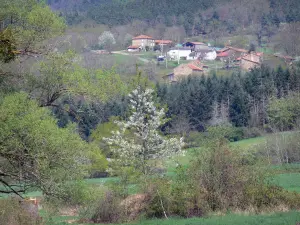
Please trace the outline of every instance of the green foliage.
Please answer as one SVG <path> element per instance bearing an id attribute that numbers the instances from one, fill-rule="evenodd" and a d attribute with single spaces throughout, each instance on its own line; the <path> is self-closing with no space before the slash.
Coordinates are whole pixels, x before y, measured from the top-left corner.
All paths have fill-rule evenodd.
<path id="1" fill-rule="evenodd" d="M 65 95 L 84 96 L 88 99 L 94 99 L 104 101 L 106 101 L 117 94 L 121 94 L 126 92 L 126 88 L 120 77 L 113 69 L 109 70 L 89 70 L 79 66 L 80 60 L 76 54 L 72 51 L 68 51 L 63 53 L 51 53 L 38 65 L 39 67 L 40 76 L 33 74 L 27 77 L 27 88 L 29 92 L 32 92 L 34 97 L 40 101 L 41 106 L 55 106 L 55 101 Z"/>
<path id="2" fill-rule="evenodd" d="M 1 170 L 1 183 L 5 185 L 3 191 L 16 192 L 25 190 L 29 187 L 37 187 L 41 189 L 44 194 L 54 197 L 58 197 L 63 187 L 62 183 L 83 178 L 90 166 L 89 157 L 94 156 L 90 153 L 97 151 L 101 151 L 95 145 L 91 145 L 81 140 L 73 125 L 63 128 L 58 128 L 56 124 L 57 122 L 46 108 L 39 107 L 35 101 L 30 100 L 26 94 L 19 93 L 4 97 L 1 102 L 0 109 L 1 116 L 0 121 L 0 154 L 2 159 Z M 99 157 L 100 164 L 103 170 L 106 164 L 104 157 Z M 13 184 L 17 186 L 10 186 Z"/>
<path id="3" fill-rule="evenodd" d="M 58 209 L 64 206 L 80 206 L 82 207 L 89 204 L 96 197 L 92 196 L 95 194 L 99 194 L 94 191 L 92 186 L 88 185 L 88 183 L 82 180 L 78 181 L 75 181 L 64 183 L 61 187 L 58 194 L 60 196 L 59 199 L 55 199 L 55 200 L 50 199 L 49 203 L 53 205 L 56 204 Z"/>
<path id="4" fill-rule="evenodd" d="M 41 53 L 42 49 L 42 41 L 56 36 L 62 33 L 65 28 L 64 20 L 56 15 L 48 6 L 35 0 L 11 0 L 13 1 L 2 0 L 1 3 L 2 6 L 0 10 L 0 21 L 4 21 L 5 29 L 0 31 L 1 52 L 1 57 L 4 62 L 7 62 L 14 59 L 16 54 Z M 13 51 L 8 51 L 11 47 Z M 2 50 L 6 48 L 6 52 Z M 7 35 L 8 32 L 11 35 Z M 4 42 L 4 48 L 2 47 Z M 19 51 L 15 51 L 16 48 Z"/>
<path id="5" fill-rule="evenodd" d="M 10 61 L 15 59 L 17 53 L 16 50 L 15 41 L 13 38 L 11 29 L 5 29 L 4 31 L 0 32 L 0 60 L 6 63 L 10 62 Z"/>
<path id="6" fill-rule="evenodd" d="M 107 138 L 109 138 L 111 136 L 111 132 L 116 131 L 118 128 L 117 124 L 113 123 L 119 118 L 115 117 L 111 117 L 109 121 L 105 123 L 100 123 L 92 133 L 90 138 L 91 138 L 92 141 L 98 144 L 103 151 L 103 153 L 107 156 L 111 156 L 111 151 L 110 153 L 109 147 L 104 139 Z"/>
<path id="7" fill-rule="evenodd" d="M 280 131 L 288 130 L 296 126 L 298 121 L 300 117 L 300 99 L 298 95 L 292 95 L 294 96 L 289 96 L 285 98 L 279 99 L 273 99 L 270 103 L 268 109 L 268 113 L 271 126 L 275 129 L 277 129 Z"/>
<path id="8" fill-rule="evenodd" d="M 223 138 L 218 138 L 213 141 L 209 141 L 201 151 L 193 157 L 192 163 L 190 168 L 188 177 L 192 177 L 193 182 L 197 184 L 196 186 L 198 191 L 201 195 L 199 202 L 202 202 L 202 207 L 215 211 L 216 210 L 227 210 L 231 208 L 237 208 L 244 210 L 252 207 L 259 211 L 266 207 L 278 206 L 281 203 L 285 203 L 284 197 L 277 197 L 277 195 L 284 196 L 282 189 L 272 186 L 266 182 L 269 175 L 268 171 L 259 165 L 257 157 L 249 152 L 248 154 L 244 154 L 240 151 L 230 149 Z"/>

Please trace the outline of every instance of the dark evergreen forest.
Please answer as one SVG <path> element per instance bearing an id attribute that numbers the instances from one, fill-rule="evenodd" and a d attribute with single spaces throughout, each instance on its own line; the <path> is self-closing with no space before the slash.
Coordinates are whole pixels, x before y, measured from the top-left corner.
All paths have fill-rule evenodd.
<path id="1" fill-rule="evenodd" d="M 259 23 L 262 27 L 266 28 L 274 25 L 278 26 L 280 22 L 287 22 L 287 23 L 300 21 L 300 7 L 298 0 L 270 0 L 254 1 L 232 0 L 191 0 L 187 1 L 167 0 L 154 1 L 152 0 L 121 1 L 85 0 L 72 1 L 64 0 L 48 0 L 48 4 L 62 13 L 69 25 L 80 23 L 84 20 L 89 19 L 93 20 L 98 23 L 111 26 L 123 25 L 131 23 L 135 20 L 144 21 L 150 26 L 154 26 L 157 24 L 163 24 L 167 26 L 175 26 L 177 25 L 184 26 L 187 34 L 192 35 L 210 32 L 212 27 L 212 21 L 219 21 L 218 27 L 221 26 L 231 33 L 239 27 L 249 26 L 253 23 Z"/>
<path id="2" fill-rule="evenodd" d="M 220 124 L 231 124 L 235 127 L 240 127 L 255 128 L 268 130 L 269 125 L 267 109 L 270 99 L 279 99 L 300 91 L 300 65 L 297 65 L 292 68 L 284 70 L 280 67 L 274 70 L 264 67 L 259 69 L 255 69 L 243 75 L 236 73 L 226 77 L 209 76 L 195 77 L 190 77 L 172 85 L 156 83 L 157 97 L 157 101 L 167 108 L 167 117 L 172 118 L 162 130 L 167 133 L 177 133 L 184 129 L 191 131 L 205 131 L 208 126 Z M 78 123 L 81 134 L 85 139 L 89 137 L 93 129 L 100 123 L 108 122 L 112 116 L 118 116 L 122 118 L 126 118 L 128 111 L 128 103 L 127 98 L 122 95 L 107 103 L 99 103 L 87 104 L 83 101 L 78 101 L 66 99 L 60 104 L 70 107 L 69 114 L 65 111 L 59 110 L 54 111 L 58 118 L 60 126 L 65 126 L 70 120 Z M 290 126 L 283 129 L 290 129 L 293 127 Z M 179 126 L 179 130 L 173 130 Z"/>

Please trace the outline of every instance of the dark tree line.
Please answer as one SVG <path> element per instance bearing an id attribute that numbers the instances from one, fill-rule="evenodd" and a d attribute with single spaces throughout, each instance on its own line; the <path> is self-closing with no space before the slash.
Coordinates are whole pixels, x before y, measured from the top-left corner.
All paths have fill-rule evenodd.
<path id="1" fill-rule="evenodd" d="M 158 95 L 162 102 L 168 105 L 168 114 L 173 118 L 182 114 L 186 115 L 191 127 L 199 131 L 203 131 L 207 125 L 212 125 L 220 123 L 229 122 L 238 127 L 262 127 L 268 123 L 267 106 L 271 97 L 281 98 L 286 96 L 293 92 L 299 92 L 300 88 L 300 74 L 297 68 L 289 70 L 284 70 L 280 67 L 275 70 L 271 70 L 265 66 L 260 69 L 255 69 L 243 75 L 239 74 L 233 74 L 229 77 L 219 77 L 215 76 L 209 77 L 191 77 L 178 83 L 171 85 L 157 85 Z"/>
<path id="2" fill-rule="evenodd" d="M 226 77 L 209 76 L 195 77 L 190 77 L 174 84 L 157 84 L 156 89 L 159 103 L 167 107 L 167 117 L 171 119 L 163 129 L 166 132 L 170 132 L 174 126 L 184 127 L 188 126 L 190 130 L 204 131 L 207 126 L 225 123 L 230 123 L 236 127 L 252 127 L 263 128 L 269 123 L 267 109 L 270 98 L 282 98 L 296 92 L 300 92 L 300 66 L 296 65 L 290 69 L 283 69 L 280 67 L 274 70 L 264 67 L 260 69 L 255 69 L 243 75 L 236 73 Z M 108 122 L 110 117 L 115 116 L 126 118 L 128 110 L 128 102 L 127 97 L 119 96 L 107 103 L 99 103 L 87 104 L 83 101 L 78 101 L 67 99 L 60 104 L 67 106 L 72 110 L 64 111 L 60 110 L 54 112 L 59 119 L 59 126 L 65 126 L 69 120 L 78 123 L 82 137 L 86 139 L 90 136 L 91 131 L 100 123 Z"/>

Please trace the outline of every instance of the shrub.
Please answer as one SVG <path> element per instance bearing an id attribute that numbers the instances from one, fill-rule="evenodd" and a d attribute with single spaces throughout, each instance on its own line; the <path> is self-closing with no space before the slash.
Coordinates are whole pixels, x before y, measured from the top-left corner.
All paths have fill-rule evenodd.
<path id="1" fill-rule="evenodd" d="M 37 207 L 31 203 L 25 201 L 18 198 L 8 198 L 6 199 L 1 199 L 0 202 L 0 221 L 4 223 L 4 220 L 6 225 L 37 225 L 42 224 L 41 218 L 39 217 Z"/>
<path id="2" fill-rule="evenodd" d="M 203 193 L 200 197 L 203 203 L 202 207 L 207 207 L 210 211 L 234 209 L 244 210 L 250 207 L 253 207 L 259 209 L 262 207 L 271 207 L 280 203 L 284 203 L 282 199 L 275 197 L 281 193 L 281 189 L 268 184 L 267 179 L 269 174 L 264 167 L 259 166 L 258 162 L 254 162 L 253 158 L 256 158 L 251 154 L 245 155 L 240 151 L 230 149 L 225 138 L 219 138 L 212 141 L 210 141 L 206 147 L 195 155 L 188 171 L 188 175 L 194 184 L 196 184 L 198 193 Z"/>
<path id="3" fill-rule="evenodd" d="M 98 202 L 98 203 L 94 210 L 94 213 L 91 218 L 91 221 L 95 223 L 114 223 L 121 222 L 124 218 L 124 212 L 123 208 L 120 203 L 121 203 L 121 199 L 118 197 L 112 192 L 107 192 Z"/>
<path id="4" fill-rule="evenodd" d="M 255 127 L 250 128 L 246 127 L 244 128 L 243 129 L 243 138 L 248 139 L 248 138 L 252 138 L 259 137 L 263 135 L 263 130 L 262 132 L 259 128 Z"/>
<path id="5" fill-rule="evenodd" d="M 205 212 L 205 208 L 199 197 L 201 194 L 196 190 L 187 175 L 187 168 L 179 166 L 176 170 L 175 176 L 171 178 L 169 177 L 159 177 L 151 178 L 147 180 L 144 185 L 144 191 L 147 195 L 149 197 L 148 206 L 145 211 L 145 216 L 148 218 L 152 218 L 154 217 L 159 218 L 172 216 L 191 217 L 198 216 L 202 216 Z"/>

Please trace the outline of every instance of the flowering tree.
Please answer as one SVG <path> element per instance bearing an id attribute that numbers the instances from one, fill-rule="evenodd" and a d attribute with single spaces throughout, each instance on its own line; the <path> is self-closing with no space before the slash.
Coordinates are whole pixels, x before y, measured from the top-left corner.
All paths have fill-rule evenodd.
<path id="1" fill-rule="evenodd" d="M 150 174 L 150 168 L 149 164 L 152 159 L 165 158 L 172 156 L 176 153 L 180 153 L 183 145 L 183 140 L 175 138 L 167 139 L 159 134 L 159 127 L 166 122 L 164 109 L 157 109 L 152 99 L 153 90 L 151 89 L 142 90 L 142 88 L 138 87 L 129 95 L 132 113 L 128 120 L 129 121 L 118 121 L 116 122 L 120 130 L 114 132 L 111 138 L 106 139 L 108 143 L 111 147 L 114 154 L 114 160 L 120 167 L 134 167 L 145 175 Z M 132 134 L 133 135 L 128 135 L 128 131 Z"/>
<path id="2" fill-rule="evenodd" d="M 99 46 L 110 52 L 112 51 L 113 45 L 117 44 L 116 43 L 114 36 L 110 31 L 104 31 L 99 37 L 98 42 L 99 40 Z"/>

